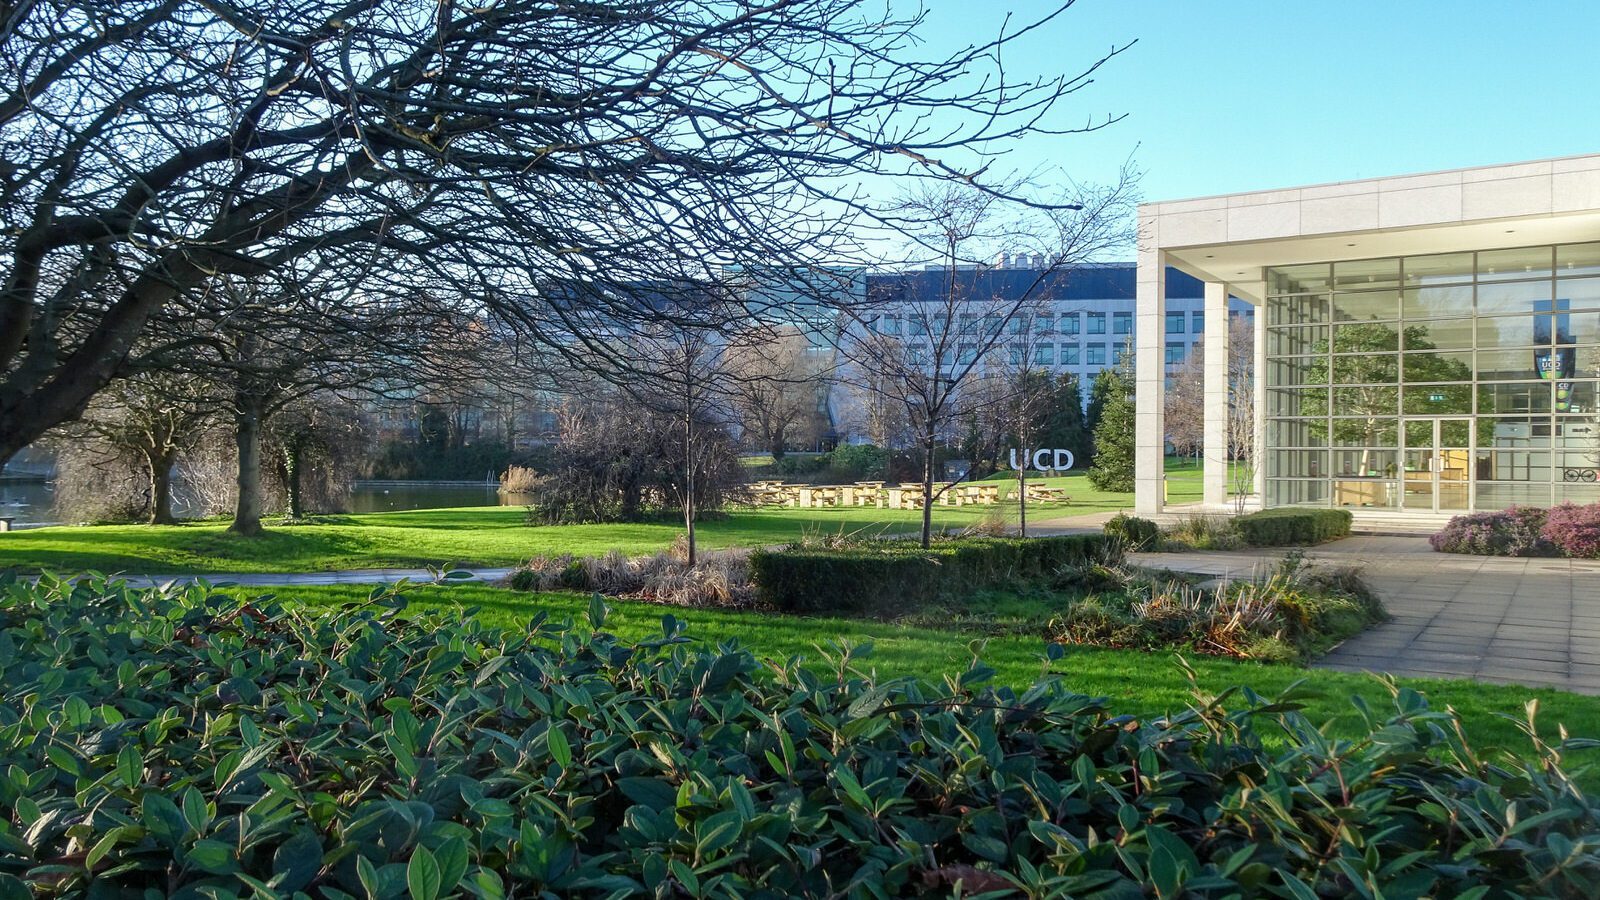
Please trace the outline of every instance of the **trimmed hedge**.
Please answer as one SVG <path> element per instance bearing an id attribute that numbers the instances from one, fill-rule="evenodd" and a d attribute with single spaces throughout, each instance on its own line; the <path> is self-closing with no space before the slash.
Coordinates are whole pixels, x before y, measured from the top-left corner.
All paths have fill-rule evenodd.
<path id="1" fill-rule="evenodd" d="M 718 898 L 971 896 L 1092 897 L 1591 897 L 1600 878 L 1600 810 L 1564 772 L 1561 754 L 1594 741 L 1540 741 L 1526 723 L 1536 762 L 1470 747 L 1457 718 L 1401 688 L 1387 711 L 1356 703 L 1360 735 L 1334 741 L 1299 714 L 1292 694 L 1265 701 L 1247 690 L 1195 696 L 1192 709 L 1165 718 L 1135 719 L 1051 676 L 1019 692 L 984 686 L 993 673 L 978 662 L 940 684 L 863 677 L 860 649 L 822 660 L 827 672 L 758 660 L 734 646 L 694 649 L 671 615 L 656 638 L 632 644 L 602 632 L 607 608 L 596 599 L 585 627 L 535 620 L 518 632 L 482 628 L 469 613 L 396 615 L 404 600 L 390 594 L 361 609 L 316 611 L 210 595 L 204 586 L 139 592 L 101 581 L 0 584 L 0 897 L 314 897 L 705 897 Z"/>
<path id="2" fill-rule="evenodd" d="M 1063 569 L 1102 561 L 1113 550 L 1103 535 L 1074 535 L 1027 539 L 1005 538 L 964 538 L 936 542 L 931 549 L 923 549 L 916 542 L 899 540 L 868 541 L 842 548 L 794 547 L 751 554 L 751 574 L 760 601 L 784 612 L 858 612 L 883 615 L 915 608 L 931 600 L 1001 585 L 1045 579 Z"/>
<path id="3" fill-rule="evenodd" d="M 1128 551 L 1139 551 L 1154 547 L 1161 539 L 1161 530 L 1154 521 L 1122 513 L 1118 513 L 1106 522 L 1102 529 L 1106 536 L 1121 541 Z"/>
<path id="4" fill-rule="evenodd" d="M 1236 517 L 1232 521 L 1248 545 L 1261 547 L 1270 546 L 1310 545 L 1346 537 L 1351 532 L 1352 514 L 1347 510 L 1333 509 L 1275 508 Z"/>

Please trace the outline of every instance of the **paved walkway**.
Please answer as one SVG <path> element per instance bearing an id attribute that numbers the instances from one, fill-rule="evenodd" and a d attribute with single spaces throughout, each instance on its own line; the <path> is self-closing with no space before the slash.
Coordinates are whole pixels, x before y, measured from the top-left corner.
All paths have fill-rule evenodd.
<path id="1" fill-rule="evenodd" d="M 1380 671 L 1398 675 L 1473 678 L 1481 681 L 1555 687 L 1600 695 L 1600 561 L 1482 557 L 1434 553 L 1423 537 L 1357 536 L 1312 549 L 1306 556 L 1317 565 L 1356 565 L 1387 605 L 1394 619 L 1348 640 L 1315 665 L 1347 671 Z M 1134 554 L 1141 565 L 1237 578 L 1275 565 L 1283 550 L 1227 553 Z"/>

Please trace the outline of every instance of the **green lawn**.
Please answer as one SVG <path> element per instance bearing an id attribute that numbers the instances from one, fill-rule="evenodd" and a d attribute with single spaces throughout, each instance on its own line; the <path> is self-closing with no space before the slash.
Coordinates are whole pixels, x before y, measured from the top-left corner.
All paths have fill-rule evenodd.
<path id="1" fill-rule="evenodd" d="M 937 680 L 963 671 L 976 651 L 996 671 L 999 683 L 1021 687 L 1045 672 L 1044 642 L 1034 637 L 998 636 L 984 641 L 959 631 L 854 620 L 676 608 L 614 599 L 607 629 L 627 638 L 639 638 L 657 629 L 662 614 L 670 613 L 687 622 L 691 636 L 711 644 L 733 640 L 765 659 L 801 656 L 821 667 L 823 651 L 833 642 L 872 643 L 874 652 L 859 667 L 886 677 L 910 675 Z M 1404 679 L 1402 684 L 1425 693 L 1435 708 L 1452 707 L 1461 714 L 1476 745 L 1527 752 L 1527 742 L 1505 716 L 1522 719 L 1527 699 L 1538 698 L 1540 730 L 1553 738 L 1560 723 L 1575 736 L 1600 738 L 1600 699 L 1549 689 L 1480 684 L 1462 680 Z M 1180 709 L 1191 699 L 1187 681 L 1173 654 L 1072 647 L 1052 668 L 1083 694 L 1110 696 L 1118 709 L 1137 715 L 1157 715 Z M 1307 715 L 1315 722 L 1330 722 L 1333 733 L 1350 733 L 1358 721 L 1350 700 L 1359 695 L 1376 708 L 1390 708 L 1387 691 L 1374 677 L 1190 655 L 1203 689 L 1215 692 L 1234 685 L 1248 685 L 1262 695 L 1274 695 L 1300 680 Z M 547 610 L 553 619 L 583 620 L 589 599 L 575 594 L 529 594 L 482 585 L 416 585 L 405 592 L 413 607 L 471 606 L 487 624 L 519 629 L 536 610 Z M 315 606 L 364 601 L 370 589 L 358 586 L 296 588 L 280 594 Z M 1600 761 L 1600 751 L 1583 751 L 1580 762 Z M 262 591 L 235 589 L 252 596 Z"/>
<path id="2" fill-rule="evenodd" d="M 541 553 L 600 554 L 614 548 L 633 555 L 665 549 L 682 531 L 674 522 L 531 527 L 525 524 L 522 507 L 474 507 L 340 516 L 318 524 L 270 527 L 262 538 L 243 538 L 226 533 L 225 524 L 214 522 L 168 526 L 123 525 L 40 528 L 0 534 L 0 566 L 63 571 L 91 570 L 154 574 L 253 572 L 295 572 L 433 565 L 507 566 Z M 725 518 L 700 524 L 701 545 L 710 548 L 785 543 L 808 533 L 865 532 L 911 532 L 920 526 L 920 512 L 869 508 L 738 510 Z M 1044 481 L 1067 490 L 1072 503 L 1031 505 L 1030 521 L 1129 507 L 1131 494 L 1097 492 L 1080 473 Z M 1014 507 L 936 508 L 935 527 L 963 528 L 994 512 L 1015 513 Z M 1171 500 L 1199 499 L 1199 470 L 1173 468 Z"/>

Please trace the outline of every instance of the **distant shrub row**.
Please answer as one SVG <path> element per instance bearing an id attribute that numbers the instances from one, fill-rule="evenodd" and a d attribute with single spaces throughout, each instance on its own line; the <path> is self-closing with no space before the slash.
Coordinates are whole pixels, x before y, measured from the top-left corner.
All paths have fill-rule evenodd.
<path id="1" fill-rule="evenodd" d="M 758 597 L 766 604 L 786 612 L 846 611 L 889 616 L 939 599 L 993 587 L 1048 578 L 1062 568 L 1083 566 L 1103 559 L 1112 548 L 1102 535 L 1074 535 L 1029 539 L 999 538 L 964 538 L 937 542 L 928 550 L 911 541 L 866 541 L 840 548 L 799 546 L 753 553 L 749 562 Z"/>
<path id="2" fill-rule="evenodd" d="M 1335 740 L 1300 715 L 1293 695 L 1264 700 L 1247 691 L 1195 696 L 1192 709 L 1166 717 L 1130 717 L 1052 677 L 1018 690 L 984 686 L 993 673 L 979 662 L 942 684 L 863 677 L 859 650 L 824 657 L 822 673 L 794 662 L 763 664 L 735 646 L 693 648 L 671 615 L 659 634 L 634 644 L 604 633 L 606 607 L 597 598 L 582 626 L 535 620 L 519 631 L 487 630 L 468 613 L 399 616 L 400 597 L 381 595 L 364 608 L 317 612 L 208 594 L 203 587 L 138 592 L 99 582 L 0 585 L 0 897 L 393 897 L 659 897 L 1589 897 L 1600 878 L 1600 811 L 1564 771 L 1561 755 L 1590 741 L 1541 742 L 1527 723 L 1535 762 L 1470 747 L 1456 717 L 1399 688 L 1389 710 L 1358 705 L 1353 738 Z"/>
<path id="3" fill-rule="evenodd" d="M 1512 507 L 1507 510 L 1475 513 L 1453 517 L 1444 529 L 1430 537 L 1430 543 L 1436 551 L 1454 553 L 1522 557 L 1547 557 L 1600 558 L 1600 504 L 1579 505 L 1566 503 L 1547 510 L 1535 507 Z"/>
<path id="4" fill-rule="evenodd" d="M 1242 547 L 1308 546 L 1349 536 L 1353 517 L 1349 511 L 1337 509 L 1274 508 L 1231 518 L 1198 514 L 1164 531 L 1154 521 L 1120 513 L 1105 524 L 1105 533 L 1131 550 L 1154 549 L 1183 550 L 1187 549 L 1224 550 Z"/>

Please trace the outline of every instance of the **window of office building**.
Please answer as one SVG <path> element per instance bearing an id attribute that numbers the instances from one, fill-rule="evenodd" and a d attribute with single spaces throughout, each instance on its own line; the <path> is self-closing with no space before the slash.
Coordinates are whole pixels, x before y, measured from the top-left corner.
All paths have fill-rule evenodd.
<path id="1" fill-rule="evenodd" d="M 1060 332 L 1065 335 L 1074 336 L 1080 334 L 1080 317 L 1078 313 L 1065 313 L 1060 316 Z"/>
<path id="2" fill-rule="evenodd" d="M 1131 312 L 1118 312 L 1113 314 L 1113 333 L 1120 335 L 1128 335 L 1132 333 L 1133 315 Z"/>
<path id="3" fill-rule="evenodd" d="M 1092 343 L 1087 345 L 1085 353 L 1085 364 L 1091 366 L 1102 366 L 1106 365 L 1106 345 L 1102 343 Z"/>
<path id="4" fill-rule="evenodd" d="M 1204 334 L 1204 319 L 1205 315 L 1203 311 L 1196 311 L 1191 313 L 1192 334 Z"/>
<path id="5" fill-rule="evenodd" d="M 1174 342 L 1169 341 L 1165 345 L 1165 356 L 1164 360 L 1167 365 L 1175 365 L 1180 364 L 1184 361 L 1186 354 L 1186 344 L 1180 341 Z"/>
<path id="6" fill-rule="evenodd" d="M 1035 349 L 1034 360 L 1035 365 L 1049 366 L 1055 364 L 1055 345 L 1047 343 L 1038 345 Z"/>
<path id="7" fill-rule="evenodd" d="M 1091 312 L 1086 314 L 1087 322 L 1087 333 L 1092 334 L 1106 334 L 1106 321 L 1104 312 Z"/>
<path id="8" fill-rule="evenodd" d="M 1600 500 L 1600 242 L 1296 266 L 1267 270 L 1266 465 L 1268 505 L 1305 504 L 1441 512 Z"/>
<path id="9" fill-rule="evenodd" d="M 1060 344 L 1060 363 L 1063 365 L 1078 365 L 1080 362 L 1080 348 L 1078 344 Z"/>
<path id="10" fill-rule="evenodd" d="M 1184 313 L 1180 312 L 1168 312 L 1165 317 L 1165 329 L 1168 334 L 1183 334 L 1186 330 L 1186 318 Z"/>

